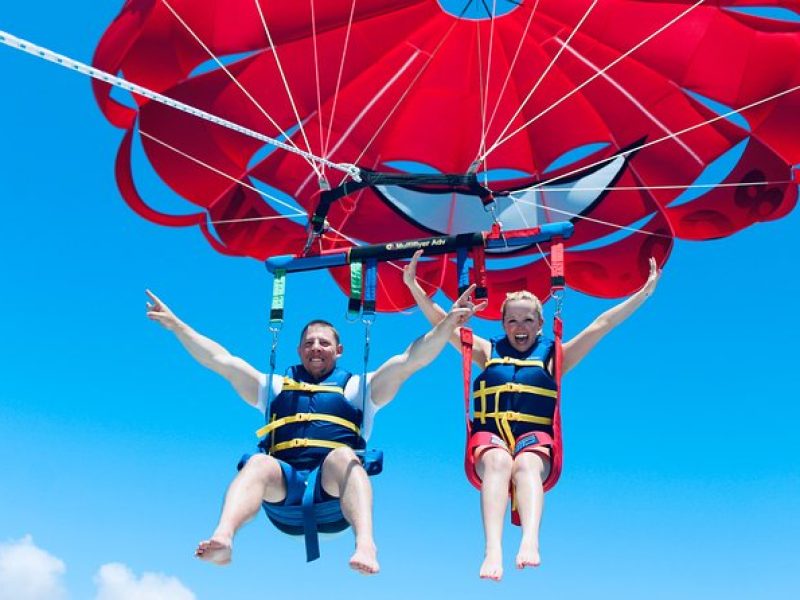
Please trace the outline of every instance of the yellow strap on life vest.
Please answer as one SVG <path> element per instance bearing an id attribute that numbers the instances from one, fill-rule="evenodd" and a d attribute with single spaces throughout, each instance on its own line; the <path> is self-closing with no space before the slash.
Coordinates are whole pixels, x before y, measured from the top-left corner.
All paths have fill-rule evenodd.
<path id="1" fill-rule="evenodd" d="M 490 358 L 485 364 L 485 368 L 491 365 L 500 364 L 506 365 L 508 364 L 523 367 L 527 367 L 527 366 L 544 368 L 544 363 L 540 360 L 522 359 L 518 359 L 510 357 L 501 357 L 499 358 Z"/>
<path id="2" fill-rule="evenodd" d="M 279 443 L 272 446 L 268 449 L 270 454 L 288 449 L 312 447 L 330 448 L 334 449 L 347 446 L 347 444 L 326 440 L 322 440 L 303 438 L 294 439 Z"/>
<path id="3" fill-rule="evenodd" d="M 298 382 L 284 376 L 282 388 L 282 391 L 301 391 L 314 393 L 321 392 L 332 392 L 344 395 L 344 390 L 342 387 L 331 385 L 325 385 L 311 384 L 304 382 Z"/>
<path id="4" fill-rule="evenodd" d="M 522 422 L 539 424 L 544 425 L 552 425 L 553 420 L 552 418 L 544 417 L 511 411 L 496 411 L 484 413 L 476 412 L 475 415 L 476 418 L 492 418 L 499 419 L 510 422 Z"/>
<path id="5" fill-rule="evenodd" d="M 296 413 L 296 414 L 277 419 L 262 427 L 255 432 L 258 437 L 264 437 L 274 430 L 285 425 L 302 422 L 317 421 L 324 421 L 336 424 L 346 428 L 360 436 L 360 428 L 352 422 L 346 419 L 333 415 L 321 413 Z"/>
<path id="6" fill-rule="evenodd" d="M 473 393 L 473 397 L 476 398 L 491 394 L 499 394 L 505 392 L 514 392 L 535 394 L 552 398 L 557 398 L 557 390 L 553 390 L 545 388 L 515 383 L 507 383 L 497 386 L 487 387 L 481 386 L 479 390 Z"/>

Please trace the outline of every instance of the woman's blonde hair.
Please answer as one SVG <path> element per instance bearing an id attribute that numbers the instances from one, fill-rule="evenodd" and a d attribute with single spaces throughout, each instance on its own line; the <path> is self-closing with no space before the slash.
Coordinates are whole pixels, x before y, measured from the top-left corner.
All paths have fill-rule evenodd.
<path id="1" fill-rule="evenodd" d="M 506 294 L 506 297 L 501 306 L 501 315 L 503 319 L 505 316 L 505 311 L 507 303 L 513 301 L 520 301 L 522 300 L 531 302 L 534 306 L 534 310 L 541 321 L 543 321 L 543 309 L 542 304 L 538 297 L 532 293 L 526 290 L 521 290 L 519 291 L 511 292 Z"/>

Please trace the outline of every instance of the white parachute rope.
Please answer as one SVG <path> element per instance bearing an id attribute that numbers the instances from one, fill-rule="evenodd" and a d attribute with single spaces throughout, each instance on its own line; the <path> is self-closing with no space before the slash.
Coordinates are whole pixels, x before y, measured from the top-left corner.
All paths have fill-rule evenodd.
<path id="1" fill-rule="evenodd" d="M 555 208 L 551 206 L 547 206 L 533 200 L 529 200 L 518 198 L 515 202 L 532 206 L 536 208 L 542 208 L 548 211 L 563 215 L 572 219 L 577 219 L 602 225 L 619 230 L 629 231 L 635 233 L 639 233 L 656 237 L 671 238 L 671 236 L 655 233 L 602 220 L 593 218 L 583 215 L 560 209 Z"/>
<path id="2" fill-rule="evenodd" d="M 774 181 L 762 181 L 750 182 L 695 184 L 687 185 L 675 184 L 632 186 L 581 186 L 571 187 L 547 186 L 547 191 L 561 191 L 565 192 L 576 191 L 641 191 L 664 190 L 680 190 L 745 187 L 758 186 L 781 185 L 794 183 L 790 180 L 778 180 Z M 534 186 L 514 191 L 517 192 L 534 189 Z M 541 186 L 544 184 L 540 183 L 535 186 Z"/>
<path id="3" fill-rule="evenodd" d="M 266 118 L 280 133 L 291 145 L 295 145 L 293 141 L 280 126 L 267 112 L 245 87 L 244 87 L 227 67 L 202 40 L 199 36 L 170 4 L 168 0 L 159 0 L 180 24 L 189 34 L 203 49 L 228 77 L 233 83 Z M 307 159 L 311 167 L 316 170 L 316 165 Z M 306 148 L 310 151 L 310 147 L 307 142 Z"/>
<path id="4" fill-rule="evenodd" d="M 555 65 L 559 58 L 591 13 L 599 0 L 593 0 L 591 5 L 587 9 L 581 18 L 572 30 L 566 40 L 553 57 L 547 66 L 543 71 L 515 112 L 511 117 L 505 127 L 501 131 L 497 137 L 498 140 L 486 151 L 478 158 L 481 162 L 485 160 L 486 156 L 507 139 L 503 137 L 509 129 L 514 121 L 522 112 L 524 108 L 530 100 L 542 82 Z M 539 115 L 538 115 L 506 137 L 511 137 L 520 131 L 526 128 L 534 122 Z M 569 94 L 547 109 L 552 109 L 561 101 L 569 97 Z"/>
<path id="5" fill-rule="evenodd" d="M 498 94 L 492 113 L 486 126 L 487 134 L 492 125 L 511 78 L 513 72 L 522 50 L 523 45 L 529 31 L 540 0 L 536 0 L 531 11 L 519 41 L 513 58 L 509 66 L 506 76 Z M 485 151 L 485 144 L 483 144 L 479 152 L 479 156 Z"/>
<path id="6" fill-rule="evenodd" d="M 324 141 L 322 111 L 321 86 L 320 79 L 320 64 L 317 40 L 316 17 L 315 3 L 314 0 L 309 0 L 310 4 L 310 12 L 314 66 L 316 93 L 319 135 L 320 153 L 324 155 Z M 324 171 L 318 174 L 324 179 Z M 259 0 L 255 0 L 257 5 Z M 276 48 L 273 47 L 273 53 Z"/>
<path id="7" fill-rule="evenodd" d="M 382 122 L 376 129 L 373 135 L 367 142 L 359 156 L 353 163 L 358 164 L 394 114 L 403 103 L 413 87 L 425 71 L 445 42 L 458 24 L 458 19 L 453 19 L 453 22 L 442 38 L 435 47 L 412 80 Z"/>
<path id="8" fill-rule="evenodd" d="M 44 48 L 0 30 L 0 43 L 101 81 L 156 102 L 255 139 L 300 156 L 308 160 L 318 162 L 328 167 L 342 172 L 356 181 L 360 181 L 360 171 L 356 165 L 335 163 L 263 134 L 146 88 Z"/>
<path id="9" fill-rule="evenodd" d="M 488 134 L 487 121 L 487 116 L 489 100 L 490 78 L 492 62 L 492 55 L 496 18 L 497 0 L 492 0 L 492 8 L 490 18 L 490 26 L 489 41 L 487 51 L 487 59 L 486 76 L 484 81 L 482 65 L 483 65 L 480 49 L 481 45 L 480 29 L 480 21 L 476 21 L 476 33 L 478 56 L 480 89 L 482 90 L 480 105 L 481 117 L 481 128 L 480 149 L 479 153 L 483 153 L 486 149 L 486 143 Z M 477 168 L 474 164 L 470 169 Z M 484 171 L 488 170 L 484 164 Z"/>
<path id="10" fill-rule="evenodd" d="M 270 48 L 271 48 L 282 83 L 297 123 L 299 130 L 309 152 L 311 151 L 311 146 L 307 136 L 292 93 L 276 48 L 272 38 L 271 33 L 260 5 L 259 0 L 254 0 L 255 5 L 261 21 Z M 322 172 L 316 163 L 311 165 L 317 177 L 322 177 Z M 327 166 L 324 162 L 320 161 L 320 165 Z"/>
<path id="11" fill-rule="evenodd" d="M 562 180 L 613 160 L 618 157 L 625 156 L 638 152 L 643 149 L 656 145 L 687 133 L 696 130 L 763 104 L 773 101 L 779 98 L 795 92 L 800 91 L 800 84 L 760 99 L 738 108 L 727 111 L 712 118 L 698 123 L 627 150 L 572 170 L 550 179 L 516 191 L 523 191 L 536 189 L 557 181 Z M 739 184 L 718 184 L 710 187 L 730 186 Z M 642 189 L 659 189 L 658 186 L 646 186 Z M 786 183 L 782 181 L 773 183 Z M 747 183 L 742 185 L 755 185 Z M 680 187 L 691 187 L 689 186 L 676 186 Z"/>
<path id="12" fill-rule="evenodd" d="M 296 207 L 255 187 L 239 178 L 231 175 L 199 159 L 140 129 L 139 132 L 141 136 L 146 138 L 210 171 L 244 187 L 275 203 L 295 212 L 295 214 L 266 217 L 259 217 L 244 219 L 244 221 L 271 220 L 278 218 L 292 218 L 301 217 L 307 219 L 308 215 L 298 211 Z M 230 221 L 210 221 L 215 224 L 217 223 L 238 222 L 232 220 Z"/>
<path id="13" fill-rule="evenodd" d="M 334 118 L 337 106 L 339 93 L 343 76 L 344 67 L 349 46 L 350 36 L 352 28 L 355 10 L 356 0 L 352 0 L 350 13 L 348 19 L 348 24 L 346 30 L 344 43 L 338 71 L 337 78 L 330 115 L 329 124 L 327 130 L 327 135 L 323 142 L 322 156 L 329 157 L 328 150 L 330 146 Z M 320 121 L 323 115 L 320 112 Z"/>
<path id="14" fill-rule="evenodd" d="M 511 120 L 496 141 L 485 154 L 489 154 L 513 137 L 534 123 L 540 118 L 577 93 L 584 87 L 605 73 L 611 68 L 623 60 L 695 9 L 706 1 L 698 0 L 682 12 L 604 67 L 542 111 L 508 134 L 505 133 L 511 125 Z M 557 54 L 556 59 L 566 49 L 575 31 L 575 29 L 561 45 Z M 514 119 L 518 115 L 519 111 L 514 115 Z M 526 100 L 530 97 L 530 93 Z"/>

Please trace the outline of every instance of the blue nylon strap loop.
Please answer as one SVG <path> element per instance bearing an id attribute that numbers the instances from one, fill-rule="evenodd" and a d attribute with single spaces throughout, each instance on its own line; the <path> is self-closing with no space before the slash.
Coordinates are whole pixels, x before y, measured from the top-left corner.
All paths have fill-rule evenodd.
<path id="1" fill-rule="evenodd" d="M 376 308 L 377 265 L 377 259 L 368 259 L 365 264 L 365 268 L 363 302 L 363 310 L 362 314 L 369 315 L 374 315 Z"/>
<path id="2" fill-rule="evenodd" d="M 320 470 L 319 466 L 309 474 L 302 500 L 302 511 L 303 525 L 305 540 L 307 563 L 320 558 L 320 553 L 319 542 L 315 512 L 315 504 L 314 499 L 317 480 Z"/>
<path id="3" fill-rule="evenodd" d="M 459 247 L 457 250 L 457 278 L 459 297 L 469 286 L 468 254 L 469 250 L 465 247 Z"/>

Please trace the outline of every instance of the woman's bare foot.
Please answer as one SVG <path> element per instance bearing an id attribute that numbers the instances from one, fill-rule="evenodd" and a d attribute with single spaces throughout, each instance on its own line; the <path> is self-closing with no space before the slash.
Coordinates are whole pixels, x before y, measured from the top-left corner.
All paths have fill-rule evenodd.
<path id="1" fill-rule="evenodd" d="M 503 573 L 502 560 L 502 550 L 489 550 L 487 549 L 484 560 L 481 566 L 480 573 L 480 578 L 495 581 L 501 581 Z"/>

